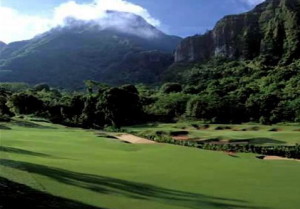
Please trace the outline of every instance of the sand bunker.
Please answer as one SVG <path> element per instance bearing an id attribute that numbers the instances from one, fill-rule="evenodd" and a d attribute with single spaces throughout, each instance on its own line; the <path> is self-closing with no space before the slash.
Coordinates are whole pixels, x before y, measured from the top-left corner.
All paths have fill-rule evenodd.
<path id="1" fill-rule="evenodd" d="M 276 156 L 266 156 L 262 159 L 265 160 L 285 160 L 292 161 L 296 161 L 300 162 L 300 160 L 299 159 L 295 159 L 287 158 Z"/>
<path id="2" fill-rule="evenodd" d="M 191 139 L 186 135 L 182 135 L 180 136 L 173 136 L 172 138 L 176 140 L 183 141 L 187 141 Z"/>
<path id="3" fill-rule="evenodd" d="M 129 134 L 123 134 L 115 137 L 119 139 L 119 140 L 134 144 L 155 144 L 156 142 L 143 138 L 139 137 Z"/>

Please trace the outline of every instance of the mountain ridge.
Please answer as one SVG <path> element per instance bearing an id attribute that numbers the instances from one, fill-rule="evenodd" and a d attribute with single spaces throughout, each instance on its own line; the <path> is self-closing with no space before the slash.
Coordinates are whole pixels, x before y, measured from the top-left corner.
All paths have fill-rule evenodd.
<path id="1" fill-rule="evenodd" d="M 289 63 L 300 57 L 300 0 L 268 0 L 256 6 L 252 11 L 236 15 L 228 15 L 218 21 L 214 29 L 202 35 L 191 36 L 183 40 L 176 49 L 175 56 L 175 62 L 204 62 L 214 57 L 222 57 L 230 59 L 240 59 L 251 60 L 259 57 L 268 63 Z"/>
<path id="2" fill-rule="evenodd" d="M 165 77 L 174 77 L 174 71 L 182 71 L 186 68 L 184 64 L 197 63 L 206 63 L 217 58 L 228 60 L 245 60 L 258 61 L 260 66 L 265 66 L 288 65 L 300 59 L 300 0 L 267 0 L 250 11 L 236 15 L 228 15 L 218 21 L 214 29 L 202 35 L 193 36 L 183 39 L 179 37 L 167 35 L 150 24 L 141 17 L 130 13 L 114 11 L 107 11 L 105 18 L 91 21 L 84 21 L 71 18 L 66 19 L 64 27 L 55 28 L 30 40 L 12 43 L 0 48 L 0 81 L 26 82 L 31 84 L 44 83 L 59 87 L 70 88 L 82 88 L 84 80 L 94 80 L 114 85 L 129 83 L 155 84 L 165 81 Z"/>
<path id="3" fill-rule="evenodd" d="M 6 46 L 6 43 L 5 43 L 1 41 L 0 42 L 0 50 Z"/>
<path id="4" fill-rule="evenodd" d="M 83 21 L 72 18 L 67 19 L 65 27 L 58 27 L 53 29 L 30 40 L 12 43 L 4 47 L 0 52 L 0 81 L 26 82 L 31 84 L 42 83 L 44 82 L 54 86 L 69 88 L 78 88 L 83 85 L 83 80 L 95 80 L 111 84 L 134 83 L 144 82 L 145 83 L 156 83 L 159 79 L 159 74 L 166 69 L 173 63 L 173 52 L 181 38 L 167 35 L 157 29 L 153 26 L 149 24 L 141 17 L 127 13 L 110 11 L 108 18 L 110 23 L 119 22 L 124 23 L 127 29 L 126 31 L 118 25 L 104 25 L 108 20 L 101 20 L 102 25 L 94 21 Z M 154 35 L 147 36 L 133 33 L 134 29 L 148 33 L 153 33 Z"/>

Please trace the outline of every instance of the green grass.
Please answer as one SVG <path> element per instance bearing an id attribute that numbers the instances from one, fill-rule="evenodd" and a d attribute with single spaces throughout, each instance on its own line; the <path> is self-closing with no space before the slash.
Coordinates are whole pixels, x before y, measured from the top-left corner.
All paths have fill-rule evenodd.
<path id="1" fill-rule="evenodd" d="M 300 205 L 300 183 L 299 179 L 300 167 L 299 161 L 265 161 L 256 159 L 253 154 L 240 154 L 235 158 L 220 152 L 214 152 L 164 144 L 148 145 L 137 145 L 122 143 L 116 140 L 103 137 L 97 137 L 97 131 L 70 128 L 41 122 L 32 123 L 1 123 L 0 137 L 1 145 L 0 176 L 41 191 L 65 198 L 101 208 L 112 209 L 203 209 L 267 208 L 278 209 L 294 209 Z"/>
<path id="2" fill-rule="evenodd" d="M 161 131 L 169 132 L 176 131 L 188 131 L 189 133 L 188 137 L 192 139 L 203 140 L 213 139 L 217 138 L 223 140 L 249 140 L 250 143 L 255 144 L 274 145 L 272 144 L 291 145 L 300 144 L 300 130 L 299 125 L 272 125 L 274 126 L 244 124 L 242 125 L 210 125 L 208 129 L 202 129 L 198 130 L 191 125 L 192 123 L 183 123 L 171 124 L 156 124 L 142 125 L 131 127 L 125 128 L 129 131 L 133 132 L 137 132 L 152 131 L 150 132 Z M 215 130 L 219 127 L 230 127 L 230 129 L 224 130 Z M 277 129 L 277 131 L 270 131 L 273 129 Z M 258 130 L 253 130 L 254 127 Z M 200 126 L 202 124 L 197 124 Z"/>

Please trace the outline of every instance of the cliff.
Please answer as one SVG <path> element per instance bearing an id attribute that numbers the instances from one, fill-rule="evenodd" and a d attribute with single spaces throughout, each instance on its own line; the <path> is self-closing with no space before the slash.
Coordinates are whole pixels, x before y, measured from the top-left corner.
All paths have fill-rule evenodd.
<path id="1" fill-rule="evenodd" d="M 240 59 L 251 60 L 258 57 L 267 62 L 272 63 L 287 63 L 300 58 L 300 0 L 268 0 L 253 9 L 253 10 L 243 14 L 226 16 L 217 23 L 214 29 L 203 35 L 199 35 L 187 38 L 182 41 L 177 48 L 175 54 L 175 62 L 202 62 L 214 57 L 222 57 L 230 59 Z"/>

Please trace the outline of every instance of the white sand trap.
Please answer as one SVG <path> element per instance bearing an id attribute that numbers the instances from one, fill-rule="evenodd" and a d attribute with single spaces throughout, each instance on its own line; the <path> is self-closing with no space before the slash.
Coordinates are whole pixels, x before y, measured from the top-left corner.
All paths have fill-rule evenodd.
<path id="1" fill-rule="evenodd" d="M 296 159 L 287 158 L 276 156 L 267 156 L 263 158 L 265 159 L 263 160 L 285 160 L 292 161 L 296 161 L 300 162 L 300 160 Z"/>
<path id="2" fill-rule="evenodd" d="M 123 135 L 116 136 L 119 140 L 127 142 L 134 144 L 155 144 L 156 142 L 143 138 L 139 137 L 129 134 L 121 134 Z"/>

